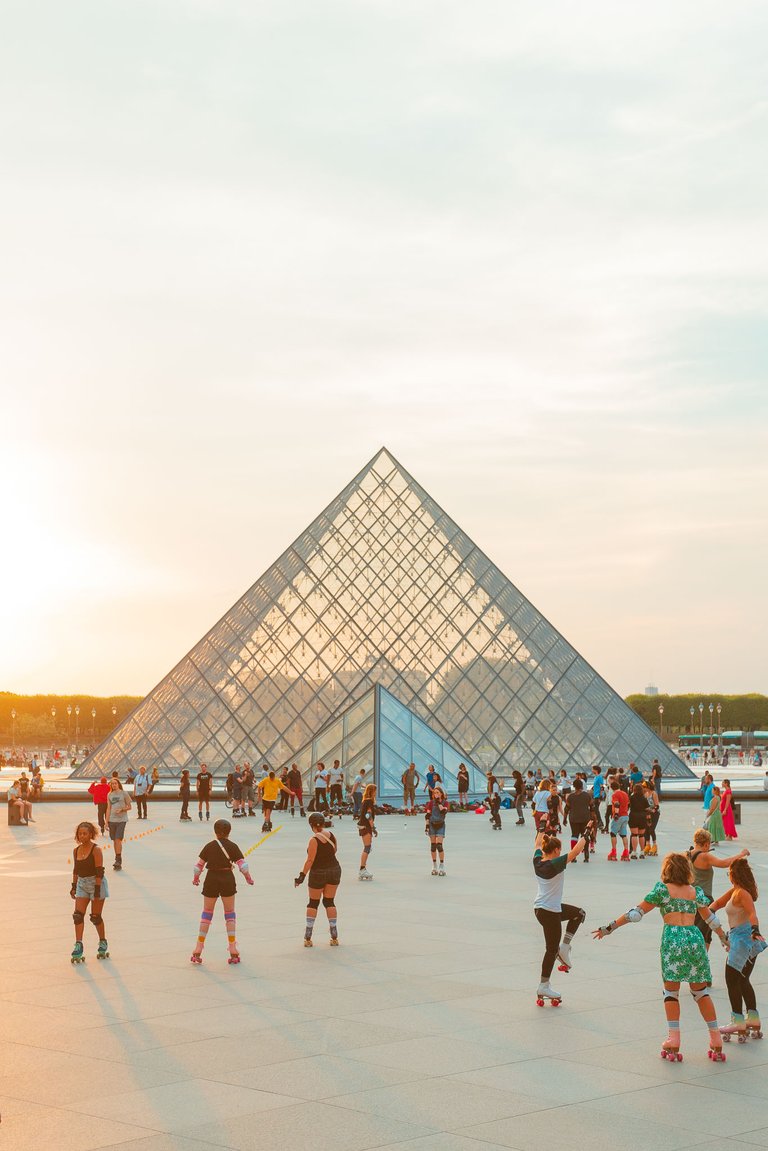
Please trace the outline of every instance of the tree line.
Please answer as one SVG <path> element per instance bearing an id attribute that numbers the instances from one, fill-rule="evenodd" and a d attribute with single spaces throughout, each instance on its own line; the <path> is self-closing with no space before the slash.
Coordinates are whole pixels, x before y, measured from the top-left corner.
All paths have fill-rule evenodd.
<path id="1" fill-rule="evenodd" d="M 646 723 L 657 731 L 661 729 L 665 738 L 679 734 L 699 732 L 702 718 L 704 734 L 708 734 L 711 726 L 715 736 L 718 730 L 718 718 L 717 705 L 721 708 L 719 719 L 721 731 L 768 731 L 768 696 L 756 693 L 733 695 L 725 695 L 717 693 L 697 693 L 693 694 L 648 696 L 643 694 L 635 694 L 627 697 L 626 702 Z M 714 707 L 711 716 L 709 710 L 710 704 Z M 660 707 L 664 708 L 662 716 L 659 712 Z M 703 704 L 703 712 L 698 711 Z"/>

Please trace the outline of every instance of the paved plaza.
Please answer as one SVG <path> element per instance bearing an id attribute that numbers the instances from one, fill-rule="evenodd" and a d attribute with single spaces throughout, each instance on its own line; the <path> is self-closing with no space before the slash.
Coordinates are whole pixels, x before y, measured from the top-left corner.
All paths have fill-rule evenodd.
<path id="1" fill-rule="evenodd" d="M 293 889 L 309 833 L 305 821 L 276 814 L 276 832 L 248 856 L 256 886 L 238 885 L 239 968 L 227 966 L 222 914 L 219 906 L 200 969 L 188 963 L 203 900 L 191 883 L 192 866 L 213 825 L 179 824 L 177 804 L 156 803 L 146 823 L 130 822 L 122 874 L 113 874 L 107 852 L 110 897 L 104 910 L 112 959 L 96 962 L 94 929 L 86 922 L 86 965 L 71 967 L 72 905 L 68 895 L 73 825 L 94 810 L 85 804 L 51 803 L 36 807 L 37 824 L 29 829 L 0 827 L 0 859 L 5 925 L 0 958 L 0 1148 L 4 1151 L 120 1147 L 128 1151 L 212 1151 L 223 1148 L 275 1151 L 394 1149 L 401 1151 L 489 1151 L 494 1148 L 674 1151 L 678 1148 L 768 1147 L 768 1040 L 728 1046 L 725 1066 L 707 1061 L 707 1033 L 687 993 L 682 997 L 682 1064 L 670 1065 L 658 1057 L 665 1030 L 661 1000 L 658 915 L 597 944 L 589 931 L 638 902 L 657 878 L 660 859 L 608 865 L 602 840 L 599 858 L 569 867 L 564 898 L 587 908 L 587 922 L 575 941 L 573 972 L 552 978 L 564 995 L 563 1007 L 539 1009 L 534 1002 L 544 941 L 533 916 L 532 831 L 507 816 L 501 835 L 476 814 L 448 816 L 445 878 L 432 878 L 422 818 L 381 817 L 370 863 L 374 883 L 357 883 L 359 839 L 350 819 L 336 824 L 344 875 L 338 897 L 340 948 L 329 949 L 322 907 L 312 951 L 302 949 L 306 888 Z M 745 804 L 741 843 L 753 848 L 754 872 L 768 902 L 768 804 Z M 661 853 L 687 847 L 700 808 L 692 802 L 665 804 L 659 831 Z M 723 976 L 724 952 L 713 944 L 714 999 L 722 1022 L 729 1016 Z M 260 819 L 235 821 L 232 838 L 246 851 L 260 839 Z M 761 959 L 753 979 L 768 1016 L 768 959 Z"/>

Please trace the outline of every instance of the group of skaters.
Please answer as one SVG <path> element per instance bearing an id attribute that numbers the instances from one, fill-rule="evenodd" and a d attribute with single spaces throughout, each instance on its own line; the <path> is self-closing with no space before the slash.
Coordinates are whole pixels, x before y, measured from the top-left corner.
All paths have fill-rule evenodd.
<path id="1" fill-rule="evenodd" d="M 724 1062 L 723 1042 L 762 1038 L 761 1022 L 751 978 L 758 955 L 766 948 L 756 910 L 758 891 L 746 849 L 724 860 L 714 855 L 711 833 L 704 827 L 695 832 L 693 845 L 685 852 L 671 852 L 663 858 L 660 878 L 638 904 L 592 932 L 594 938 L 601 941 L 622 926 L 639 924 L 645 915 L 658 908 L 663 921 L 660 949 L 664 1007 L 668 1032 L 661 1049 L 661 1058 L 680 1062 L 680 987 L 686 982 L 709 1033 L 708 1057 L 716 1062 Z M 534 913 L 543 930 L 545 946 L 537 995 L 538 1006 L 562 1004 L 562 997 L 549 982 L 556 962 L 563 973 L 571 970 L 573 937 L 586 918 L 585 909 L 562 902 L 566 868 L 578 858 L 589 842 L 588 831 L 582 834 L 565 854 L 559 837 L 545 828 L 537 831 L 533 863 L 537 884 Z M 731 1012 L 730 1023 L 720 1026 L 710 991 L 712 980 L 709 949 L 714 934 L 726 950 L 725 981 Z M 729 889 L 716 899 L 713 894 L 714 869 L 727 869 Z M 725 912 L 727 931 L 716 913 L 723 908 Z"/>

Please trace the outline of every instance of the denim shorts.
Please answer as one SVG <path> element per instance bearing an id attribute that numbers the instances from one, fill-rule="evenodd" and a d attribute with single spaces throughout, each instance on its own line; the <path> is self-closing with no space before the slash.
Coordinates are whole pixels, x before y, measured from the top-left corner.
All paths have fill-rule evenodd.
<path id="1" fill-rule="evenodd" d="M 96 885 L 96 877 L 92 876 L 78 877 L 76 885 L 76 899 L 93 899 Z M 100 887 L 101 891 L 100 898 L 105 899 L 109 896 L 108 886 L 106 876 L 103 876 L 100 882 Z"/>
<path id="2" fill-rule="evenodd" d="M 121 840 L 124 838 L 127 825 L 127 821 L 120 822 L 109 822 L 108 826 L 109 838 L 113 841 L 117 839 Z"/>
<path id="3" fill-rule="evenodd" d="M 628 827 L 628 816 L 622 816 L 616 819 L 612 819 L 610 826 L 610 835 L 626 836 Z"/>

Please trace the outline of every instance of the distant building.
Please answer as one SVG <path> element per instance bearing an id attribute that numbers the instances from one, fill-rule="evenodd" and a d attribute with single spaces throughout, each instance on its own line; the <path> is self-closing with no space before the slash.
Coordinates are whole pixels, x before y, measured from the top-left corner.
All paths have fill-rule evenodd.
<path id="1" fill-rule="evenodd" d="M 657 686 L 652 684 L 650 684 L 645 687 L 644 694 L 650 697 L 658 696 L 659 690 Z"/>

